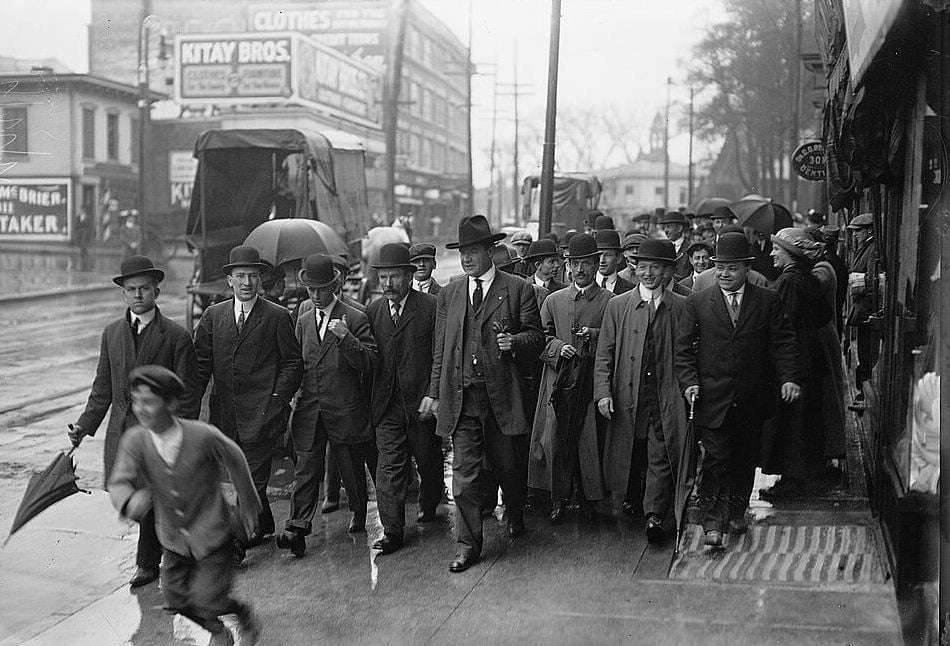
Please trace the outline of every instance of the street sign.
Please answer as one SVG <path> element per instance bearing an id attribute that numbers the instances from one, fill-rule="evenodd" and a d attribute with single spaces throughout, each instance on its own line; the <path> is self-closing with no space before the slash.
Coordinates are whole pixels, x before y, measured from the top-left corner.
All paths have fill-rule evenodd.
<path id="1" fill-rule="evenodd" d="M 792 164 L 794 169 L 801 178 L 811 181 L 824 181 L 826 177 L 825 156 L 824 145 L 820 142 L 814 141 L 812 142 L 807 142 L 795 150 L 792 159 Z"/>

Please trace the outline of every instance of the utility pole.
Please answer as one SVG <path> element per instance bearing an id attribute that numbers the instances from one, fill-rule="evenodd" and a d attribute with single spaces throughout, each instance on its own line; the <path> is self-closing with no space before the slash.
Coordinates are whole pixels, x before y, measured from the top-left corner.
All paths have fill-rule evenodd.
<path id="1" fill-rule="evenodd" d="M 519 212 L 520 183 L 519 172 L 519 97 L 517 51 L 517 41 L 514 45 L 513 68 L 513 89 L 514 111 L 513 172 L 512 205 L 513 218 L 515 222 L 523 222 Z"/>
<path id="2" fill-rule="evenodd" d="M 693 204 L 693 190 L 694 180 L 693 173 L 694 169 L 693 162 L 693 147 L 694 125 L 694 87 L 691 78 L 689 81 L 689 91 L 690 95 L 689 106 L 689 137 L 688 160 L 688 175 L 687 198 L 687 207 L 691 208 Z"/>
<path id="3" fill-rule="evenodd" d="M 145 253 L 147 221 L 146 202 L 146 191 L 147 139 L 150 126 L 150 113 L 151 103 L 150 98 L 148 52 L 148 30 L 150 20 L 155 19 L 152 15 L 152 0 L 143 0 L 140 15 L 138 47 L 138 67 L 139 97 L 138 101 L 139 117 L 138 150 L 137 207 L 139 231 L 139 253 Z"/>
<path id="4" fill-rule="evenodd" d="M 669 132 L 670 110 L 670 93 L 672 82 L 672 78 L 668 76 L 667 81 L 666 114 L 663 149 L 664 155 L 664 209 L 669 210 L 671 202 L 669 195 Z"/>
<path id="5" fill-rule="evenodd" d="M 394 0 L 392 7 L 392 16 L 390 22 L 390 41 L 387 58 L 384 106 L 385 166 L 385 203 L 387 223 L 393 222 L 397 214 L 395 195 L 395 173 L 396 167 L 399 97 L 401 92 L 402 68 L 409 0 Z"/>
<path id="6" fill-rule="evenodd" d="M 487 216 L 489 221 L 500 228 L 502 219 L 500 206 L 499 209 L 499 217 L 496 223 L 493 219 L 493 200 L 495 192 L 495 171 L 496 165 L 495 161 L 496 137 L 498 98 L 498 88 L 497 55 L 496 58 L 496 68 L 494 82 L 494 89 L 492 119 L 492 135 L 490 153 L 490 180 L 487 204 Z"/>
<path id="7" fill-rule="evenodd" d="M 467 181 L 468 203 L 465 215 L 474 215 L 474 197 L 472 147 L 472 78 L 475 71 L 472 58 L 473 24 L 473 1 L 469 0 L 468 5 L 468 43 L 466 76 L 467 88 L 467 113 L 466 117 L 467 135 Z"/>
<path id="8" fill-rule="evenodd" d="M 794 18 L 793 51 L 793 58 L 791 62 L 792 74 L 792 108 L 787 166 L 789 179 L 788 188 L 788 208 L 793 212 L 798 211 L 798 177 L 792 165 L 792 158 L 797 147 L 800 129 L 800 120 L 802 65 L 801 57 L 802 51 L 802 33 L 801 0 L 795 0 L 793 4 Z"/>
<path id="9" fill-rule="evenodd" d="M 558 73 L 559 39 L 561 0 L 552 0 L 552 8 L 550 34 L 546 116 L 543 149 L 539 220 L 539 237 L 549 233 L 551 229 L 553 210 L 553 193 L 556 129 L 557 78 Z"/>

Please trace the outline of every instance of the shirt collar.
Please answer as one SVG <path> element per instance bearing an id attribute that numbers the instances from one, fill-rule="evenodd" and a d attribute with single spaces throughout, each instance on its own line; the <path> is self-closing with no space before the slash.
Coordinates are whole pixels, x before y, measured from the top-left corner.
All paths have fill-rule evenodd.
<path id="1" fill-rule="evenodd" d="M 645 287 L 641 281 L 637 286 L 641 300 L 645 302 L 652 300 L 656 303 L 654 304 L 662 302 L 664 288 L 662 285 L 655 290 L 651 290 Z"/>
<path id="2" fill-rule="evenodd" d="M 583 288 L 578 288 L 575 282 L 570 283 L 570 292 L 572 300 L 577 300 L 582 297 L 590 301 L 596 294 L 598 289 L 602 289 L 597 285 L 595 281 Z"/>
<path id="3" fill-rule="evenodd" d="M 234 298 L 234 311 L 236 316 L 239 316 L 242 309 L 245 313 L 245 316 L 249 315 L 259 298 L 259 295 L 255 295 L 250 301 L 244 302 L 237 299 L 237 297 Z"/>
<path id="4" fill-rule="evenodd" d="M 726 298 L 730 298 L 732 294 L 738 294 L 740 301 L 744 296 L 744 291 L 747 283 L 743 283 L 741 287 L 733 292 L 728 291 L 720 288 L 723 294 Z"/>
<path id="5" fill-rule="evenodd" d="M 131 324 L 133 322 L 138 319 L 142 324 L 143 327 L 147 326 L 155 319 L 156 309 L 154 306 L 152 309 L 140 315 L 129 310 L 129 320 Z"/>
<path id="6" fill-rule="evenodd" d="M 405 305 L 409 295 L 407 291 L 407 293 L 398 303 L 400 312 L 403 312 L 405 308 Z M 387 300 L 390 311 L 392 311 L 394 303 Z"/>
<path id="7" fill-rule="evenodd" d="M 322 308 L 315 308 L 321 311 L 328 317 L 329 317 L 333 309 L 338 301 L 338 297 L 334 295 L 334 296 L 330 303 L 326 307 Z"/>
<path id="8" fill-rule="evenodd" d="M 475 277 L 481 280 L 483 285 L 492 282 L 496 274 L 496 269 L 493 263 L 489 269 L 479 276 Z M 474 283 L 474 278 L 470 282 Z"/>
<path id="9" fill-rule="evenodd" d="M 546 282 L 541 280 L 536 273 L 533 276 L 534 283 L 539 286 L 543 287 L 547 287 Z"/>
<path id="10" fill-rule="evenodd" d="M 431 275 L 430 278 L 424 281 L 419 281 L 413 278 L 413 288 L 418 291 L 422 291 L 427 288 L 431 284 L 432 280 Z"/>

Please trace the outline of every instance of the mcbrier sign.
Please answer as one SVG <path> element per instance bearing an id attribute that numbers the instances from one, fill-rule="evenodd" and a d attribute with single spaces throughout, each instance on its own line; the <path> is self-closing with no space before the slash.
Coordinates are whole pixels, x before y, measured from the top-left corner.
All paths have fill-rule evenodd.
<path id="1" fill-rule="evenodd" d="M 13 240 L 69 240 L 69 215 L 70 193 L 68 180 L 31 179 L 11 181 L 0 181 L 0 239 Z"/>

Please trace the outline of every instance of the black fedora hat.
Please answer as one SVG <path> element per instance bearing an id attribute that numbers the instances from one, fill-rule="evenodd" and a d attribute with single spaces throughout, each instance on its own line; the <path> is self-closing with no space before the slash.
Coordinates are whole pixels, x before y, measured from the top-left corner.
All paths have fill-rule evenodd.
<path id="1" fill-rule="evenodd" d="M 674 245 L 670 240 L 664 239 L 647 239 L 641 243 L 637 252 L 633 256 L 639 261 L 643 260 L 648 261 L 662 261 L 672 263 L 676 263 L 676 254 Z"/>
<path id="2" fill-rule="evenodd" d="M 501 233 L 492 233 L 489 223 L 484 215 L 464 216 L 459 223 L 459 238 L 457 242 L 451 242 L 446 244 L 446 248 L 451 249 L 456 249 L 472 245 L 483 244 L 493 244 L 505 238 L 507 234 Z"/>
<path id="3" fill-rule="evenodd" d="M 146 385 L 157 395 L 165 399 L 178 399 L 184 394 L 185 388 L 183 381 L 172 371 L 160 365 L 149 364 L 137 367 L 129 373 L 129 387 L 134 388 L 139 385 Z"/>
<path id="4" fill-rule="evenodd" d="M 404 243 L 391 243 L 381 246 L 379 253 L 379 259 L 377 264 L 371 265 L 375 269 L 402 269 L 413 272 L 416 270 L 416 266 L 410 263 L 410 254 L 409 249 Z"/>
<path id="5" fill-rule="evenodd" d="M 256 267 L 262 272 L 267 270 L 270 265 L 261 260 L 259 252 L 256 248 L 246 245 L 239 245 L 230 250 L 229 257 L 229 262 L 222 267 L 223 273 L 228 274 L 233 268 L 240 267 Z"/>
<path id="6" fill-rule="evenodd" d="M 689 221 L 681 212 L 674 210 L 666 213 L 659 221 L 659 225 L 674 224 L 680 224 L 685 227 L 689 226 Z"/>
<path id="7" fill-rule="evenodd" d="M 595 239 L 599 250 L 621 250 L 619 234 L 616 230 L 610 229 L 600 229 L 595 234 Z"/>
<path id="8" fill-rule="evenodd" d="M 569 260 L 579 259 L 599 255 L 600 251 L 596 239 L 591 235 L 584 233 L 577 233 L 570 238 L 568 245 L 568 249 L 565 258 Z"/>
<path id="9" fill-rule="evenodd" d="M 749 242 L 745 235 L 741 233 L 728 232 L 720 235 L 716 245 L 716 255 L 710 259 L 714 262 L 733 262 L 750 261 L 754 259 L 750 252 L 750 247 Z"/>
<path id="10" fill-rule="evenodd" d="M 334 266 L 333 258 L 325 254 L 312 254 L 305 259 L 303 268 L 298 273 L 298 278 L 301 283 L 308 287 L 319 288 L 327 287 L 339 278 L 340 272 Z"/>
<path id="11" fill-rule="evenodd" d="M 558 245 L 552 240 L 545 238 L 539 240 L 531 243 L 528 252 L 524 257 L 525 260 L 532 260 L 550 256 L 555 256 L 559 254 Z"/>
<path id="12" fill-rule="evenodd" d="M 709 215 L 710 219 L 737 219 L 736 215 L 731 208 L 727 205 L 722 205 L 715 208 L 710 216 Z"/>
<path id="13" fill-rule="evenodd" d="M 149 275 L 154 276 L 159 283 L 164 279 L 165 274 L 162 270 L 155 268 L 152 261 L 148 257 L 140 255 L 132 255 L 125 259 L 120 266 L 120 275 L 114 277 L 113 282 L 119 286 L 123 286 L 125 280 L 132 277 L 142 275 Z"/>

